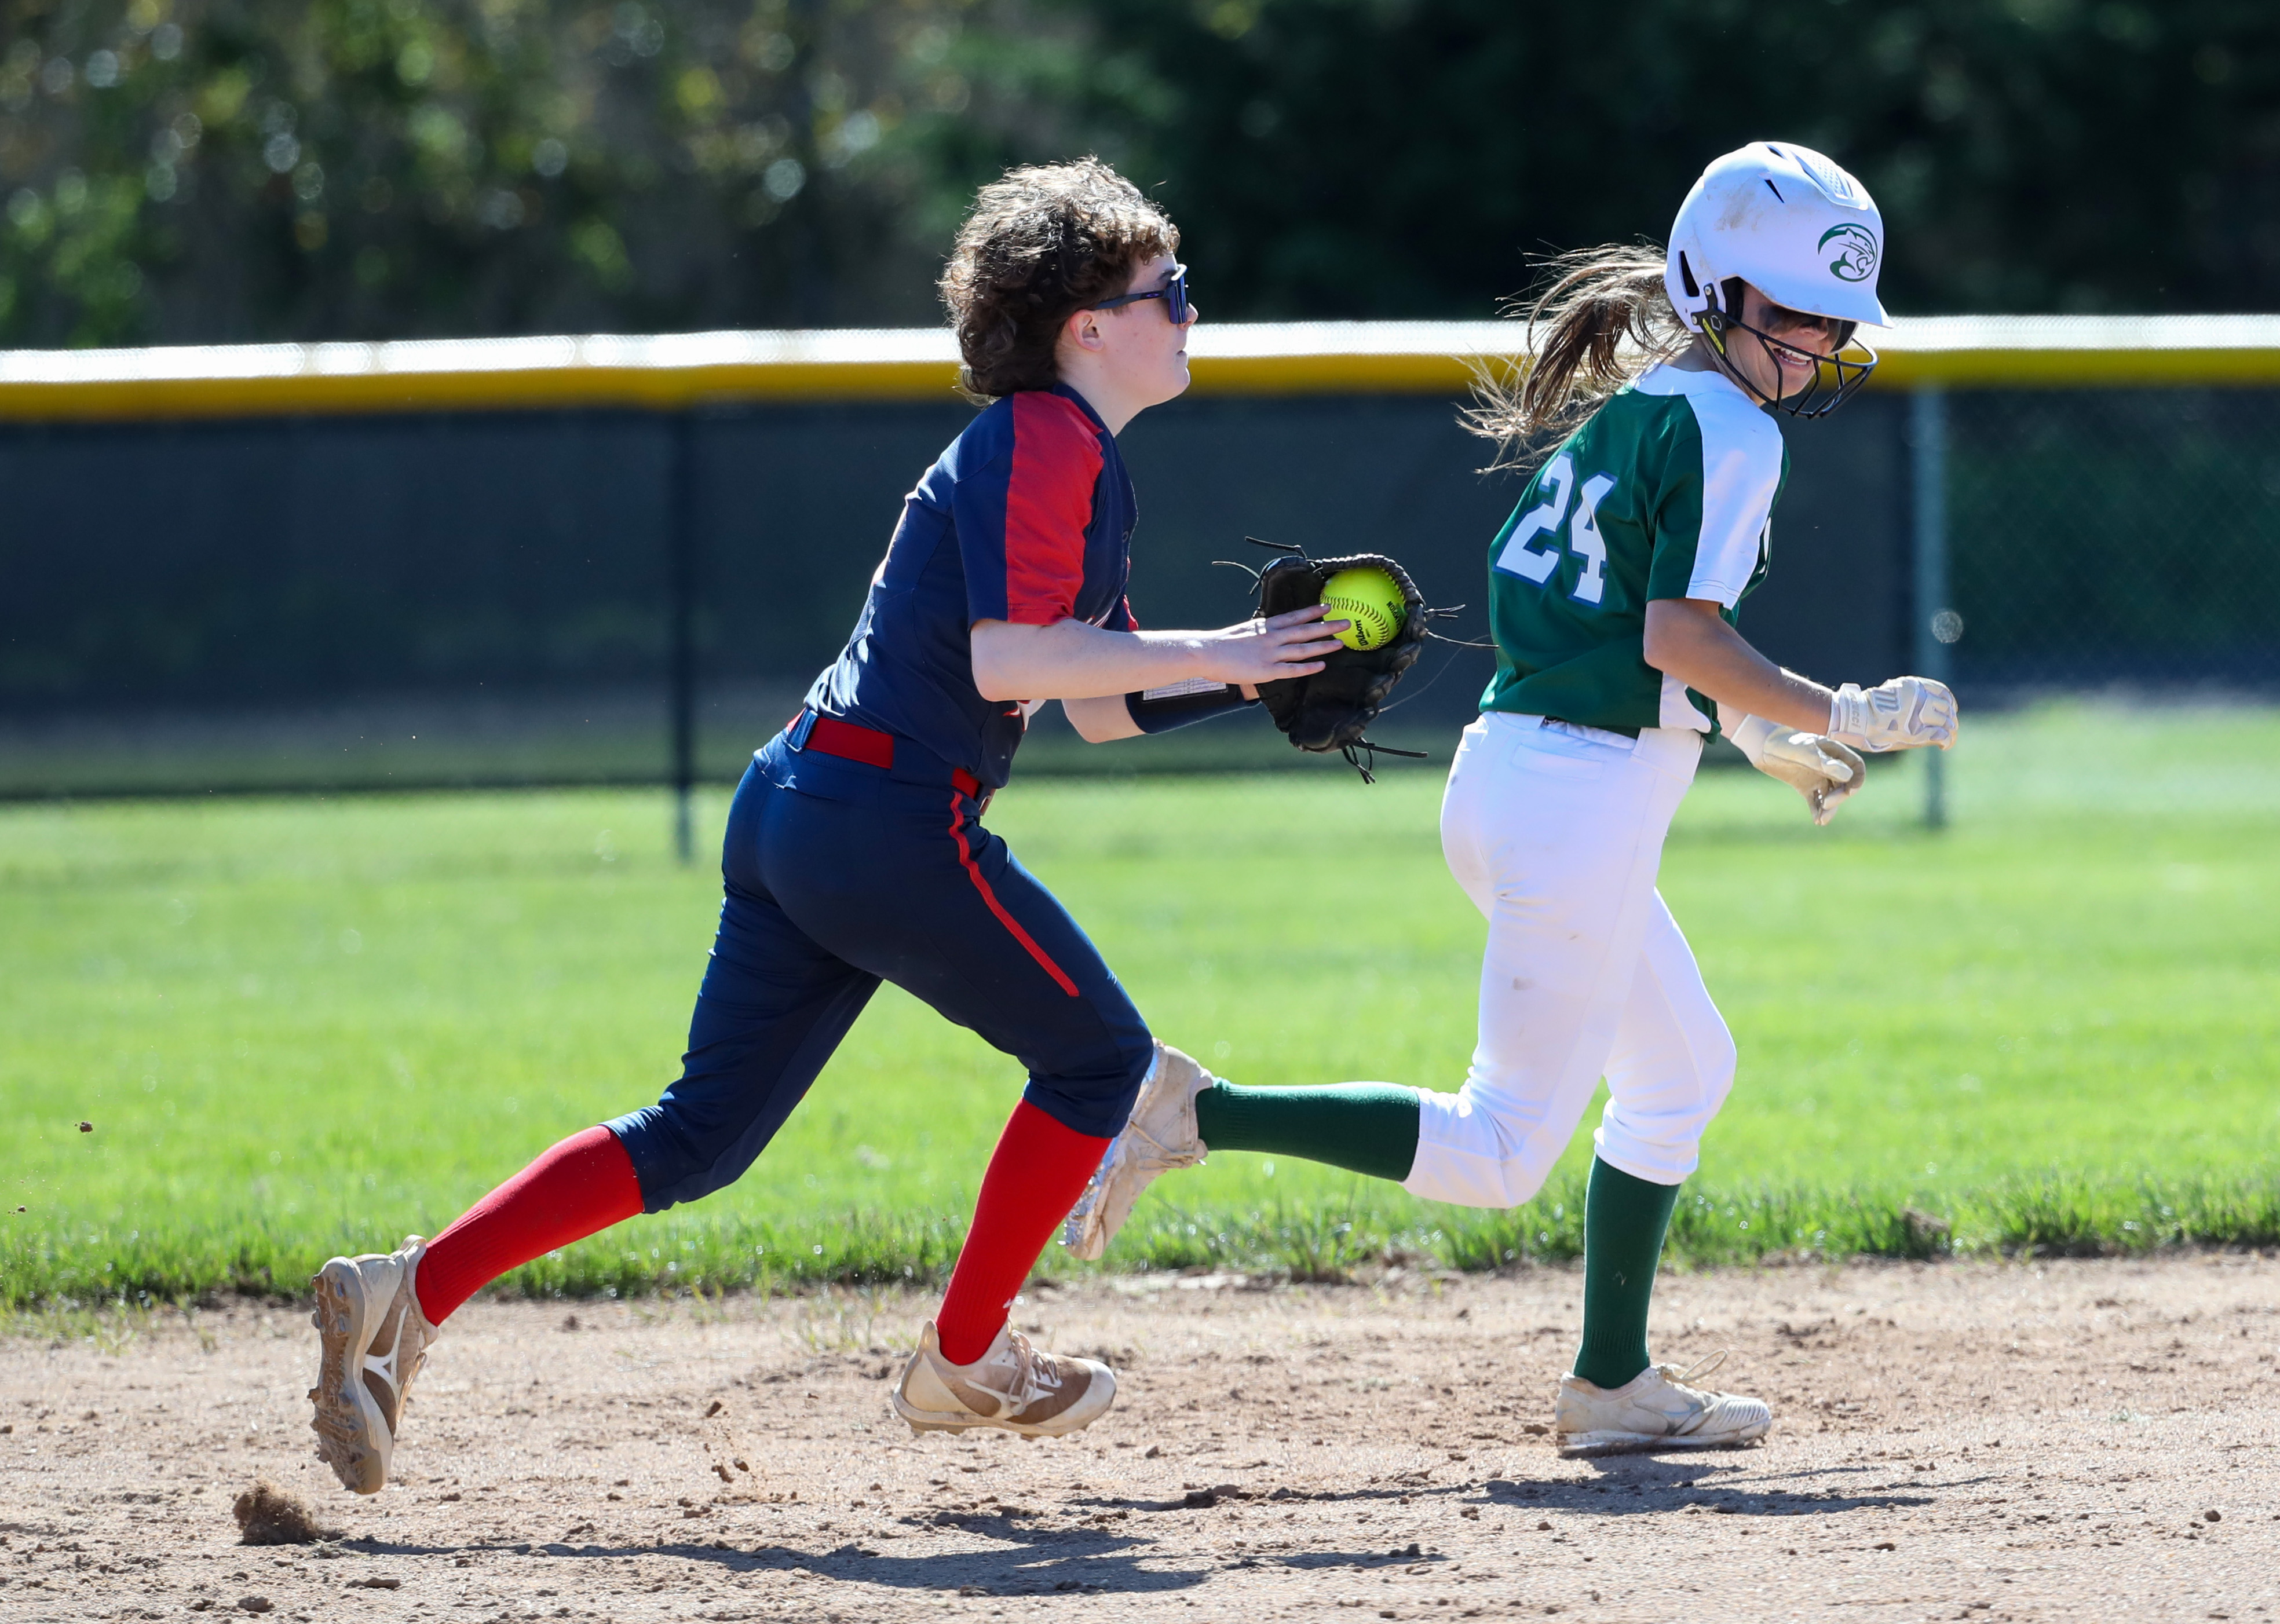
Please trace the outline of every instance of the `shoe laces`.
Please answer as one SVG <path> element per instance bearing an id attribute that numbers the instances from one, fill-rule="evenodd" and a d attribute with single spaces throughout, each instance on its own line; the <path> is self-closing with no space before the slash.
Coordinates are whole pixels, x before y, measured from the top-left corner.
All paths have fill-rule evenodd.
<path id="1" fill-rule="evenodd" d="M 1711 1375 L 1723 1366 L 1729 1356 L 1730 1349 L 1722 1349 L 1699 1359 L 1682 1371 L 1673 1365 L 1660 1366 L 1667 1380 L 1682 1384 L 1691 1384 L 1697 1377 Z"/>
<path id="2" fill-rule="evenodd" d="M 1058 1373 L 1048 1369 L 1049 1356 L 1041 1355 L 1021 1332 L 1008 1329 L 1007 1348 L 1012 1367 L 1009 1379 L 1002 1388 L 971 1376 L 964 1378 L 966 1384 L 999 1402 L 1001 1416 L 1020 1413 L 1049 1389 L 1058 1391 L 1060 1382 Z"/>
<path id="3" fill-rule="evenodd" d="M 1009 1332 L 1009 1344 L 1014 1354 L 1018 1378 L 1018 1389 L 1024 1405 L 1037 1396 L 1041 1388 L 1046 1384 L 1040 1377 L 1045 1372 L 1046 1359 L 1021 1331 Z M 1051 1383 L 1058 1386 L 1058 1379 L 1055 1375 Z"/>
<path id="4" fill-rule="evenodd" d="M 1721 1350 L 1698 1360 L 1683 1369 L 1675 1365 L 1666 1364 L 1654 1366 L 1661 1374 L 1667 1386 L 1676 1389 L 1686 1396 L 1689 1403 L 1706 1407 L 1713 1405 L 1721 1396 L 1714 1390 L 1695 1385 L 1699 1380 L 1714 1374 L 1726 1363 L 1731 1350 Z"/>
<path id="5" fill-rule="evenodd" d="M 1136 1121 L 1128 1124 L 1128 1133 L 1145 1146 L 1154 1166 L 1163 1169 L 1175 1169 L 1192 1166 L 1203 1162 L 1204 1156 L 1194 1150 L 1175 1150 L 1162 1143 Z"/>
<path id="6" fill-rule="evenodd" d="M 1205 1151 L 1199 1148 L 1175 1149 L 1167 1145 L 1150 1133 L 1136 1116 L 1128 1122 L 1126 1132 L 1152 1152 L 1155 1165 L 1163 1169 L 1186 1168 L 1201 1164 L 1205 1158 Z M 1175 1122 L 1193 1111 L 1195 1098 L 1217 1081 L 1210 1073 L 1198 1066 L 1200 1081 L 1189 1087 L 1174 1116 Z"/>

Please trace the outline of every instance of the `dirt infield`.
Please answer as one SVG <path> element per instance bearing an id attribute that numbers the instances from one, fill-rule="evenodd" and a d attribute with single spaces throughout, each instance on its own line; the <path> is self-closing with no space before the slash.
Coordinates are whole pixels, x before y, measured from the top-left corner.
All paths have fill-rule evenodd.
<path id="1" fill-rule="evenodd" d="M 1250 1289 L 1236 1281 L 1189 1279 L 1035 1292 L 1016 1312 L 1063 1350 L 1107 1351 L 1127 1377 L 1115 1411 L 1073 1440 L 914 1439 L 885 1412 L 886 1377 L 925 1305 L 898 1295 L 674 1306 L 474 1305 L 452 1322 L 418 1389 L 395 1484 L 369 1503 L 341 1493 L 312 1454 L 304 1397 L 315 1361 L 304 1313 L 253 1311 L 154 1321 L 137 1336 L 0 1342 L 0 1620 L 252 1617 L 321 1620 L 1152 1619 L 1254 1624 L 1268 1619 L 2271 1619 L 2280 1624 L 2279 1264 L 2215 1256 L 2168 1261 L 1871 1266 L 1671 1277 L 1658 1300 L 1659 1355 L 1681 1360 L 1732 1349 L 1720 1383 L 1770 1398 L 1777 1422 L 1768 1445 L 1737 1452 L 1560 1462 L 1540 1431 L 1570 1349 L 1581 1277 L 1547 1269 L 1506 1280 L 1395 1278 L 1371 1287 Z M 307 1501 L 343 1537 L 313 1545 L 243 1546 L 230 1506 L 261 1475 Z"/>

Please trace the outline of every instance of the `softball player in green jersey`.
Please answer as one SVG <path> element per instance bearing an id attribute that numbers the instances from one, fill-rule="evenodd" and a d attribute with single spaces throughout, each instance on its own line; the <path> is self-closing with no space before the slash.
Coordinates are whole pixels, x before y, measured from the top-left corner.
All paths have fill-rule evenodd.
<path id="1" fill-rule="evenodd" d="M 1475 1207 L 1515 1207 L 1539 1191 L 1604 1076 L 1609 1087 L 1587 1190 L 1583 1341 L 1554 1405 L 1557 1442 L 1567 1454 L 1747 1443 L 1771 1426 L 1763 1401 L 1699 1389 L 1646 1351 L 1648 1300 L 1669 1216 L 1736 1073 L 1736 1047 L 1655 882 L 1665 835 L 1709 737 L 1723 728 L 1755 766 L 1800 790 L 1820 824 L 1861 783 L 1860 751 L 1953 744 L 1955 702 L 1941 683 L 1914 676 L 1832 690 L 1765 660 L 1735 630 L 1737 605 L 1767 573 L 1770 518 L 1787 469 L 1779 416 L 1819 417 L 1840 405 L 1875 365 L 1855 328 L 1886 322 L 1875 289 L 1883 239 L 1880 213 L 1858 181 L 1822 156 L 1786 143 L 1756 143 L 1714 162 L 1683 202 L 1664 254 L 1614 247 L 1568 257 L 1530 317 L 1531 365 L 1517 389 L 1494 393 L 1473 419 L 1513 454 L 1551 443 L 1487 558 L 1498 669 L 1453 762 L 1441 814 L 1444 850 L 1454 878 L 1488 921 L 1476 1045 L 1464 1085 L 1455 1094 L 1365 1082 L 1311 1089 L 1242 1089 L 1206 1076 L 1180 1097 L 1144 1102 L 1105 1158 L 1064 1237 L 1080 1255 L 1098 1256 L 1151 1179 L 1219 1148 L 1298 1156 L 1398 1181 L 1415 1195 Z"/>

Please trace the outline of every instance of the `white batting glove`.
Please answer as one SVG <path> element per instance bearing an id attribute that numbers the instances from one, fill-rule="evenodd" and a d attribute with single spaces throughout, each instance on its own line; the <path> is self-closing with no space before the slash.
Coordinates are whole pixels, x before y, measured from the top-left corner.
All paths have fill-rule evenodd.
<path id="1" fill-rule="evenodd" d="M 1837 739 L 1780 727 L 1762 718 L 1745 715 L 1728 735 L 1754 768 L 1798 789 L 1806 799 L 1815 825 L 1827 826 L 1838 804 L 1863 787 L 1866 766 L 1858 754 Z"/>
<path id="2" fill-rule="evenodd" d="M 1882 751 L 1932 745 L 1946 750 L 1954 743 L 1958 725 L 1957 704 L 1949 688 L 1936 680 L 1907 675 L 1896 677 L 1866 691 L 1852 682 L 1841 686 L 1832 698 L 1828 735 L 1858 750 Z"/>

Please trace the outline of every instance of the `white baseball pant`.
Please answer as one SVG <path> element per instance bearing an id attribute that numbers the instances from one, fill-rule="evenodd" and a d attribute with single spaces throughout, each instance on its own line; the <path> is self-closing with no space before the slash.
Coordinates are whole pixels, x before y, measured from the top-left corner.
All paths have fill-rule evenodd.
<path id="1" fill-rule="evenodd" d="M 1679 1184 L 1698 1167 L 1699 1139 L 1731 1088 L 1737 1050 L 1680 930 L 1654 887 L 1664 839 L 1700 758 L 1701 735 L 1683 728 L 1645 728 L 1637 739 L 1527 715 L 1490 712 L 1465 730 L 1444 797 L 1441 836 L 1455 879 L 1490 923 L 1480 989 L 1477 1043 L 1464 1086 L 1455 1095 L 1421 1089 L 1421 1142 L 1405 1188 L 1421 1197 L 1463 1205 L 1510 1208 L 1540 1190 L 1604 1074 L 1612 1095 L 1594 1138 L 1600 1158 L 1652 1183 Z"/>

